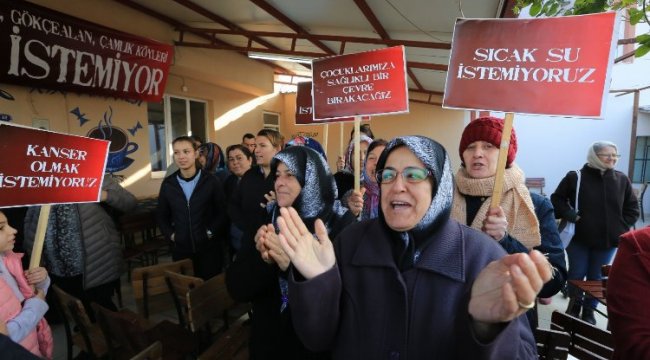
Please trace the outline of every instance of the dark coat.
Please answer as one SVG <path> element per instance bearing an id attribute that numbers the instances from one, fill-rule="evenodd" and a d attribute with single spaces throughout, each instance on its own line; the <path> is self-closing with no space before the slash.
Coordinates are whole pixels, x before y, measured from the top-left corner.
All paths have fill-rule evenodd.
<path id="1" fill-rule="evenodd" d="M 212 235 L 217 234 L 222 227 L 226 218 L 225 213 L 226 202 L 221 183 L 214 175 L 201 171 L 200 177 L 188 202 L 177 178 L 178 172 L 164 179 L 161 185 L 156 215 L 157 223 L 166 239 L 171 240 L 171 235 L 174 234 L 174 251 L 183 254 L 194 254 L 209 246 L 211 241 L 217 241 L 218 239 L 211 240 L 208 235 L 208 230 Z"/>
<path id="2" fill-rule="evenodd" d="M 609 315 L 609 323 L 613 335 L 615 348 L 613 359 L 618 360 L 635 360 L 650 359 L 650 323 L 649 319 L 650 313 L 650 228 L 646 228 L 640 230 L 629 232 L 621 236 L 620 245 L 610 271 L 607 286 L 607 307 Z"/>
<path id="3" fill-rule="evenodd" d="M 226 282 L 229 293 L 235 299 L 242 302 L 251 302 L 255 319 L 252 323 L 250 342 L 249 346 L 251 359 L 270 359 L 301 360 L 313 355 L 304 349 L 294 332 L 291 317 L 291 299 L 286 310 L 280 313 L 281 295 L 278 276 L 285 276 L 275 264 L 268 264 L 263 261 L 259 252 L 255 249 L 253 241 L 245 241 L 246 246 L 242 246 L 235 260 L 226 270 Z M 331 233 L 334 237 L 344 228 L 350 224 L 356 222 L 356 218 L 348 211 L 343 216 L 334 218 L 331 224 Z"/>
<path id="4" fill-rule="evenodd" d="M 639 216 L 638 202 L 629 179 L 624 173 L 614 170 L 608 170 L 603 173 L 598 169 L 585 165 L 581 170 L 581 181 L 579 199 L 579 213 L 580 219 L 576 223 L 576 231 L 572 241 L 576 241 L 585 246 L 598 249 L 606 249 L 617 246 L 619 236 L 629 230 L 635 223 Z M 561 181 L 551 198 L 555 211 L 556 218 L 562 218 L 571 221 L 576 221 L 576 214 L 574 210 L 577 178 L 575 171 L 570 171 Z"/>
<path id="5" fill-rule="evenodd" d="M 554 268 L 553 278 L 543 286 L 537 297 L 544 298 L 551 297 L 560 291 L 566 283 L 567 277 L 567 269 L 564 249 L 560 238 L 555 220 L 553 207 L 548 198 L 536 193 L 530 193 L 538 220 L 541 237 L 541 244 L 533 248 L 539 251 L 547 257 L 550 263 Z M 506 237 L 499 242 L 509 254 L 520 253 L 529 253 L 528 249 L 515 238 L 508 234 Z M 537 313 L 535 308 L 527 312 L 527 314 L 529 320 L 535 329 L 537 322 Z"/>
<path id="6" fill-rule="evenodd" d="M 442 223 L 431 235 L 433 240 L 424 249 L 412 268 L 402 273 L 397 267 L 391 244 L 394 240 L 378 218 L 349 226 L 335 241 L 337 264 L 334 268 L 308 281 L 296 281 L 291 273 L 289 287 L 296 331 L 305 345 L 314 350 L 333 349 L 333 359 L 537 359 L 537 353 L 534 339 L 526 317 L 522 316 L 506 324 L 499 335 L 490 344 L 483 344 L 474 337 L 468 310 L 471 287 L 478 274 L 489 263 L 504 256 L 504 250 L 486 235 L 451 220 Z"/>
<path id="7" fill-rule="evenodd" d="M 264 195 L 275 189 L 273 176 L 269 176 L 265 177 L 259 166 L 253 166 L 243 175 L 235 192 L 230 198 L 228 206 L 228 213 L 233 224 L 243 231 L 242 241 L 249 243 L 241 246 L 254 246 L 254 236 L 260 226 L 266 224 L 268 214 L 266 209 L 259 204 L 267 202 Z"/>

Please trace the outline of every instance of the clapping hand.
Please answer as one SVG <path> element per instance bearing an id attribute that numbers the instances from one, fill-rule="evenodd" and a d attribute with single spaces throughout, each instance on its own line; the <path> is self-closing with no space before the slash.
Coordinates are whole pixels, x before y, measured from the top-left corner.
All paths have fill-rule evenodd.
<path id="1" fill-rule="evenodd" d="M 255 239 L 256 248 L 260 253 L 264 261 L 269 264 L 276 263 L 281 270 L 284 271 L 289 267 L 290 260 L 287 254 L 283 251 L 278 237 L 272 224 L 262 225 L 256 234 Z"/>
<path id="2" fill-rule="evenodd" d="M 539 251 L 533 250 L 529 255 L 525 253 L 512 254 L 492 262 L 482 270 L 476 279 L 472 287 L 469 305 L 469 312 L 473 319 L 481 323 L 497 323 L 509 321 L 524 313 L 534 306 L 536 297 L 543 285 L 552 278 L 552 268 L 549 262 Z"/>
<path id="3" fill-rule="evenodd" d="M 319 218 L 315 223 L 316 237 L 309 231 L 294 208 L 280 208 L 281 215 L 278 219 L 278 224 L 280 231 L 279 237 L 282 248 L 289 257 L 294 266 L 306 279 L 310 279 L 319 275 L 330 269 L 335 265 L 336 259 L 332 243 L 329 238 L 326 227 Z"/>

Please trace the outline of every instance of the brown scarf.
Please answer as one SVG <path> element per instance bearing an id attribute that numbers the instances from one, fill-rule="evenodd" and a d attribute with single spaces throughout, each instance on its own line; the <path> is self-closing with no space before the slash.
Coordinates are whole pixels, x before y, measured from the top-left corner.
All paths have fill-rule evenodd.
<path id="1" fill-rule="evenodd" d="M 529 249 L 539 245 L 541 241 L 539 226 L 530 194 L 524 182 L 525 176 L 522 170 L 517 165 L 513 164 L 510 168 L 505 170 L 502 199 L 500 204 L 504 211 L 508 224 L 508 233 Z M 467 225 L 467 215 L 466 204 L 464 195 L 477 196 L 484 196 L 486 198 L 470 226 L 475 229 L 481 230 L 489 207 L 494 184 L 494 177 L 482 179 L 476 179 L 468 177 L 466 170 L 462 167 L 457 173 L 455 179 L 456 184 L 451 216 L 455 220 Z"/>

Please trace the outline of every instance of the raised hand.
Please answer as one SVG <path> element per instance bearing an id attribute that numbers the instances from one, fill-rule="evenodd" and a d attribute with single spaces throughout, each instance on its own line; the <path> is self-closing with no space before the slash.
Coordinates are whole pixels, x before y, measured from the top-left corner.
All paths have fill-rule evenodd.
<path id="1" fill-rule="evenodd" d="M 276 201 L 276 196 L 275 191 L 270 190 L 267 194 L 264 194 L 265 200 L 266 198 L 266 203 L 263 202 L 259 204 L 262 208 L 266 208 L 269 203 Z"/>
<path id="2" fill-rule="evenodd" d="M 502 239 L 507 233 L 508 222 L 501 206 L 494 208 L 490 208 L 487 213 L 486 217 L 483 223 L 482 231 L 498 241 Z"/>
<path id="3" fill-rule="evenodd" d="M 42 282 L 46 279 L 48 275 L 47 270 L 43 267 L 36 267 L 38 268 L 31 269 L 24 272 L 24 274 L 27 280 L 27 283 L 34 286 Z"/>
<path id="4" fill-rule="evenodd" d="M 344 169 L 345 167 L 345 162 L 342 156 L 338 156 L 337 161 L 337 171 L 340 171 Z"/>
<path id="5" fill-rule="evenodd" d="M 524 313 L 534 306 L 534 302 L 544 283 L 548 282 L 552 276 L 552 268 L 549 262 L 539 251 L 533 250 L 529 255 L 524 253 L 512 254 L 492 262 L 484 268 L 476 279 L 472 287 L 469 305 L 469 312 L 475 321 L 486 323 L 496 323 L 509 321 Z"/>
<path id="6" fill-rule="evenodd" d="M 280 231 L 280 242 L 283 250 L 289 257 L 294 266 L 306 279 L 310 279 L 325 272 L 333 267 L 336 261 L 333 246 L 330 240 L 323 222 L 319 219 L 315 221 L 316 239 L 308 229 L 294 208 L 280 208 L 281 215 L 278 219 L 278 224 Z"/>
<path id="7" fill-rule="evenodd" d="M 359 216 L 363 208 L 364 201 L 363 196 L 365 192 L 365 188 L 361 188 L 360 191 L 353 191 L 350 195 L 348 199 L 348 206 L 350 210 L 355 216 Z"/>

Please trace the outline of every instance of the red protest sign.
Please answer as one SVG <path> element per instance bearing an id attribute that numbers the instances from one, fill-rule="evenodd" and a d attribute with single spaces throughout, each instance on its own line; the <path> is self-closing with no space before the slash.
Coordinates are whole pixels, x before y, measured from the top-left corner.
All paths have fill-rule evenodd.
<path id="1" fill-rule="evenodd" d="M 333 123 L 354 121 L 354 117 L 327 119 L 314 119 L 313 116 L 312 89 L 312 82 L 302 82 L 297 84 L 296 107 L 296 125 L 311 125 L 323 123 Z"/>
<path id="2" fill-rule="evenodd" d="M 376 115 L 408 112 L 408 93 L 407 88 L 405 55 L 403 46 L 399 46 L 353 54 L 318 59 L 312 62 L 313 82 L 313 94 L 314 116 L 315 120 L 364 115 Z"/>
<path id="3" fill-rule="evenodd" d="M 538 19 L 460 19 L 456 22 L 443 102 L 443 107 L 486 110 L 535 114 L 600 117 L 604 115 L 605 98 L 609 84 L 609 75 L 615 43 L 616 13 L 601 13 L 597 14 Z"/>
<path id="4" fill-rule="evenodd" d="M 0 207 L 64 203 L 94 202 L 99 201 L 104 171 L 109 145 L 108 141 L 63 134 L 42 130 L 5 124 L 0 124 L 0 161 Z"/>
<path id="5" fill-rule="evenodd" d="M 163 95 L 173 55 L 173 46 L 112 29 L 23 1 L 0 0 L 0 82 L 32 87 L 75 92 L 154 102 L 159 102 Z"/>

